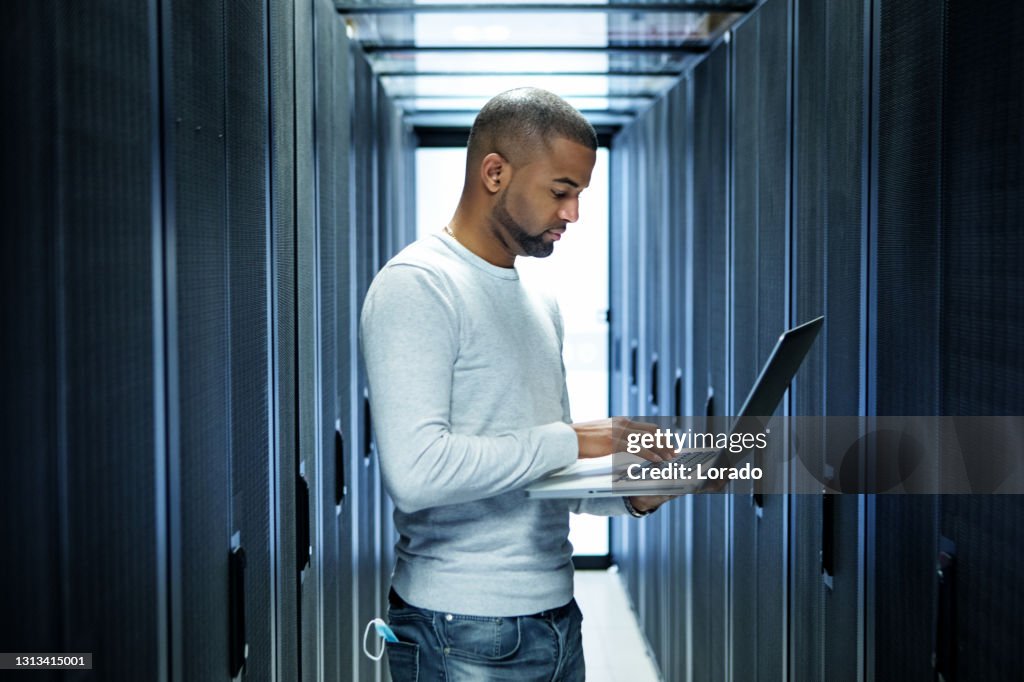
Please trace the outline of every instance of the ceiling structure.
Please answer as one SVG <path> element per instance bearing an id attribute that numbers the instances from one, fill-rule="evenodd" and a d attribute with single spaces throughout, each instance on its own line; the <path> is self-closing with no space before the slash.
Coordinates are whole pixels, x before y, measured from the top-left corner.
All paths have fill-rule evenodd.
<path id="1" fill-rule="evenodd" d="M 346 23 L 349 35 L 360 44 L 387 94 L 404 110 L 407 120 L 419 128 L 468 128 L 480 107 L 492 96 L 513 87 L 536 86 L 558 93 L 583 112 L 596 127 L 612 130 L 628 122 L 658 98 L 744 14 L 757 4 L 756 0 L 694 0 L 690 2 L 653 2 L 641 0 L 534 2 L 507 2 L 467 3 L 448 0 L 335 0 L 336 8 Z"/>

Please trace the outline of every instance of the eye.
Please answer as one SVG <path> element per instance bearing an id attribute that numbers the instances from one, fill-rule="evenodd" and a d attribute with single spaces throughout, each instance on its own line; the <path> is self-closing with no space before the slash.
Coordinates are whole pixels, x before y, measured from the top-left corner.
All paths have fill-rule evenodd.
<path id="1" fill-rule="evenodd" d="M 566 196 L 566 192 L 557 190 L 553 190 L 552 193 L 555 198 L 560 199 L 565 197 Z"/>

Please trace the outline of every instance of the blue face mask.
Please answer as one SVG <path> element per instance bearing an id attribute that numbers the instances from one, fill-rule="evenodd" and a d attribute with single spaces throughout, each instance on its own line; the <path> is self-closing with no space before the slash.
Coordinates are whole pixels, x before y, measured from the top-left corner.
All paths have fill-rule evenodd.
<path id="1" fill-rule="evenodd" d="M 379 661 L 383 656 L 387 642 L 399 642 L 391 628 L 379 617 L 371 620 L 368 624 L 364 632 L 363 643 L 363 651 L 366 656 L 375 661 Z M 369 651 L 367 639 L 371 630 L 371 627 L 376 629 L 377 634 L 383 641 L 378 652 L 374 655 Z"/>

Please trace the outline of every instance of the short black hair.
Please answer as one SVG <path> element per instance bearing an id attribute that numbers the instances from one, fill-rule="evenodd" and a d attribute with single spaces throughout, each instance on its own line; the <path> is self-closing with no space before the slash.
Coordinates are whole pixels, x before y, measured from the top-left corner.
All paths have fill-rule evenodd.
<path id="1" fill-rule="evenodd" d="M 468 169 L 474 167 L 489 153 L 496 152 L 514 165 L 529 163 L 535 153 L 549 147 L 552 140 L 561 137 L 595 150 L 599 147 L 595 130 L 583 115 L 559 96 L 545 90 L 536 88 L 518 88 L 501 93 L 487 102 L 476 117 L 468 139 L 467 161 Z"/>

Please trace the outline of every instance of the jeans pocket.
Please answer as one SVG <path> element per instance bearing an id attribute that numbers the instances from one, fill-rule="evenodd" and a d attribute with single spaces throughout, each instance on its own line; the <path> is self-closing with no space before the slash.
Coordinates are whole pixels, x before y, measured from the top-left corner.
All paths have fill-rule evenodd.
<path id="1" fill-rule="evenodd" d="M 419 645 L 413 643 L 398 641 L 400 642 L 389 642 L 386 646 L 386 650 L 391 678 L 394 682 L 417 682 L 419 674 Z"/>
<path id="2" fill-rule="evenodd" d="M 507 659 L 515 655 L 520 647 L 521 640 L 520 621 L 519 617 L 483 617 L 446 614 L 441 621 L 444 645 L 450 655 L 458 657 L 483 661 L 499 661 Z"/>

